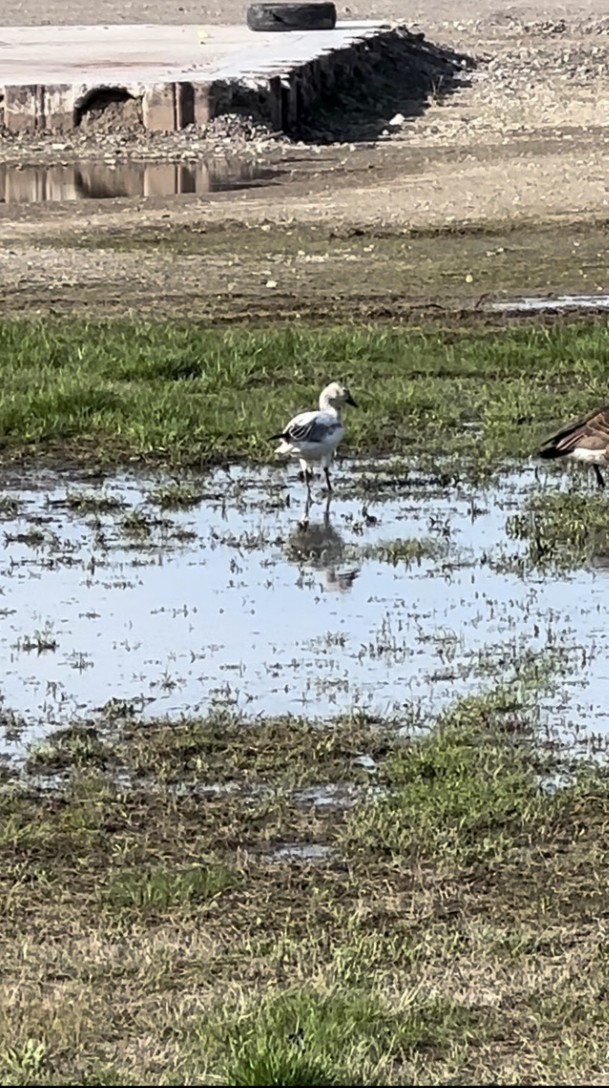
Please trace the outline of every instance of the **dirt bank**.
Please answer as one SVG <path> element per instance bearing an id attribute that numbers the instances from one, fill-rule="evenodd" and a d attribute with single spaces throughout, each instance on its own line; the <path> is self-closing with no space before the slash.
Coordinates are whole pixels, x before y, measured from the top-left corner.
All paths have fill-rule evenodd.
<path id="1" fill-rule="evenodd" d="M 477 61 L 447 93 L 433 93 L 422 103 L 402 102 L 403 123 L 392 125 L 389 111 L 375 139 L 293 144 L 270 141 L 257 131 L 246 141 L 221 130 L 211 142 L 194 132 L 153 140 L 136 135 L 93 130 L 61 140 L 1 140 L 0 161 L 16 163 L 67 163 L 86 158 L 121 164 L 143 158 L 183 161 L 236 151 L 272 170 L 265 183 L 230 192 L 148 199 L 67 201 L 42 205 L 0 203 L 0 241 L 7 291 L 29 279 L 36 284 L 43 308 L 61 282 L 86 282 L 92 268 L 101 266 L 97 249 L 101 235 L 144 231 L 199 230 L 218 223 L 323 225 L 330 230 L 385 228 L 397 232 L 513 222 L 597 222 L 607 217 L 609 162 L 609 2 L 581 3 L 567 14 L 564 7 L 518 3 L 500 14 L 491 3 L 458 4 L 446 1 L 425 11 L 417 4 L 412 11 L 432 41 L 449 43 Z M 181 260 L 167 253 L 147 256 L 148 281 L 152 293 L 179 293 L 184 274 Z M 120 9 L 125 20 L 194 20 L 194 6 L 139 3 Z M 196 22 L 237 18 L 243 5 L 229 3 L 215 9 L 196 6 Z M 352 5 L 348 14 L 403 17 L 402 5 L 394 3 Z M 0 22 L 26 22 L 36 15 L 30 1 L 8 11 L 0 2 Z M 117 252 L 103 259 L 124 265 L 121 283 L 132 278 L 128 255 Z M 52 4 L 44 11 L 49 21 L 76 19 L 68 2 L 59 16 Z M 99 17 L 99 7 L 78 6 L 80 22 Z M 77 236 L 80 247 L 62 250 L 61 240 Z M 119 19 L 112 4 L 105 4 L 103 18 Z M 607 289 L 599 273 L 597 289 Z M 94 252 L 85 242 L 95 236 Z M 118 278 L 106 268 L 109 283 Z"/>

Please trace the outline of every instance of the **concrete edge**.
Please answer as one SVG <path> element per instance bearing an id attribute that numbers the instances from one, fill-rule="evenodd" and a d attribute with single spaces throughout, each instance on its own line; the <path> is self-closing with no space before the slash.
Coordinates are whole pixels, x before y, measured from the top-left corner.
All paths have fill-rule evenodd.
<path id="1" fill-rule="evenodd" d="M 150 132 L 167 133 L 192 125 L 203 127 L 215 117 L 231 112 L 237 107 L 270 124 L 275 132 L 292 132 L 310 115 L 321 98 L 329 95 L 342 84 L 366 76 L 382 56 L 388 45 L 400 41 L 421 47 L 422 35 L 413 35 L 402 24 L 387 24 L 371 35 L 364 35 L 342 48 L 327 51 L 303 64 L 233 80 L 205 82 L 189 81 L 148 84 L 137 83 L 86 85 L 69 84 L 16 86 L 5 86 L 0 97 L 0 121 L 9 133 L 41 132 L 63 133 L 77 128 L 88 100 L 105 91 L 119 92 L 140 101 L 143 126 Z"/>

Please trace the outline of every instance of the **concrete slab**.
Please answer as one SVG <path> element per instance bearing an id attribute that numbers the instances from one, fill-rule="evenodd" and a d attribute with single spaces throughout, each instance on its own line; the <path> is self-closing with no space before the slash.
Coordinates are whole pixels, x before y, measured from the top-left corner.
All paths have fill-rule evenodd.
<path id="1" fill-rule="evenodd" d="M 268 97 L 268 112 L 279 129 L 296 120 L 289 102 L 300 97 L 310 105 L 310 94 L 282 96 L 282 91 L 289 91 L 295 79 L 311 70 L 303 88 L 306 92 L 316 81 L 315 65 L 321 65 L 326 81 L 334 56 L 344 61 L 361 49 L 369 49 L 392 32 L 390 25 L 374 21 L 339 23 L 333 31 L 274 33 L 254 33 L 244 26 L 163 26 L 159 25 L 0 27 L 0 89 L 5 125 L 9 130 L 39 129 L 62 130 L 78 123 L 78 113 L 96 91 L 115 88 L 142 100 L 143 123 L 152 130 L 169 131 L 193 122 L 203 124 L 216 113 L 229 111 L 232 99 L 226 87 L 255 89 Z"/>

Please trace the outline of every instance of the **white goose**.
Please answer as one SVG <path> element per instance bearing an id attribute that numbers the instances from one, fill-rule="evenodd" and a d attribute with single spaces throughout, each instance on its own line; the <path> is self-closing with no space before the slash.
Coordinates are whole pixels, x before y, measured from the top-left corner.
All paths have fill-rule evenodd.
<path id="1" fill-rule="evenodd" d="M 344 427 L 341 421 L 339 411 L 342 406 L 346 404 L 357 407 L 346 385 L 338 382 L 333 382 L 322 390 L 319 399 L 319 410 L 300 413 L 291 419 L 280 434 L 273 435 L 271 440 L 281 439 L 280 443 L 275 452 L 299 459 L 308 493 L 310 493 L 310 482 L 313 475 L 311 464 L 319 463 L 323 467 L 329 493 L 332 491 L 329 468 L 338 446 L 344 436 Z"/>

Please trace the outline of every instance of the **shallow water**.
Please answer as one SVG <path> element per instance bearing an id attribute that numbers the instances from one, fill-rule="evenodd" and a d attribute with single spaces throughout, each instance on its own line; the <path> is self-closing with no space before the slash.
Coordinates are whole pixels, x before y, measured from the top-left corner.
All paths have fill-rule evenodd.
<path id="1" fill-rule="evenodd" d="M 411 474 L 393 486 L 376 486 L 367 465 L 343 463 L 327 520 L 321 499 L 312 507 L 308 531 L 299 528 L 302 487 L 291 470 L 221 471 L 192 482 L 202 489 L 200 505 L 180 512 L 161 511 L 150 502 L 151 493 L 164 479 L 137 475 L 109 478 L 101 484 L 52 474 L 5 482 L 3 496 L 23 504 L 17 515 L 5 506 L 0 529 L 5 534 L 0 571 L 0 637 L 4 666 L 0 684 L 6 736 L 4 747 L 8 752 L 66 722 L 123 699 L 147 716 L 203 713 L 218 703 L 233 705 L 248 715 L 292 713 L 326 718 L 342 711 L 405 713 L 414 722 L 436 712 L 463 692 L 475 690 L 506 674 L 523 651 L 564 650 L 570 667 L 544 706 L 548 728 L 580 727 L 609 733 L 609 641 L 605 613 L 609 597 L 609 569 L 580 569 L 567 576 L 497 571 L 495 561 L 524 549 L 505 535 L 506 519 L 521 507 L 529 490 L 561 486 L 555 475 L 539 482 L 532 470 L 502 478 L 492 486 L 444 487 Z M 437 541 L 440 555 L 407 565 L 364 554 L 382 541 L 421 537 Z M 66 497 L 94 493 L 126 504 L 103 514 L 76 512 L 66 506 Z M 353 495 L 353 483 L 373 480 L 360 496 Z M 138 511 L 140 532 L 123 520 Z"/>
<path id="2" fill-rule="evenodd" d="M 495 312 L 527 312 L 602 309 L 609 309 L 609 295 L 604 294 L 596 295 L 568 295 L 553 297 L 546 297 L 532 296 L 510 301 L 493 301 L 488 307 Z"/>
<path id="3" fill-rule="evenodd" d="M 268 183 L 274 172 L 258 163 L 230 157 L 179 163 L 151 163 L 131 161 L 113 163 L 87 162 L 47 166 L 23 166 L 19 164 L 0 164 L 0 203 L 33 203 L 126 197 L 159 197 L 186 194 L 204 194 L 217 191 L 232 190 Z"/>
<path id="4" fill-rule="evenodd" d="M 333 848 L 322 844 L 310 843 L 287 843 L 274 850 L 270 856 L 273 860 L 284 861 L 320 862 L 332 857 L 334 852 Z"/>

